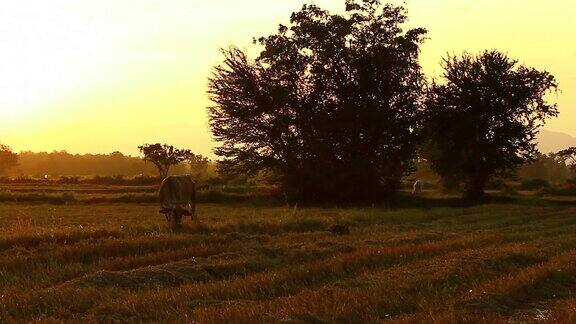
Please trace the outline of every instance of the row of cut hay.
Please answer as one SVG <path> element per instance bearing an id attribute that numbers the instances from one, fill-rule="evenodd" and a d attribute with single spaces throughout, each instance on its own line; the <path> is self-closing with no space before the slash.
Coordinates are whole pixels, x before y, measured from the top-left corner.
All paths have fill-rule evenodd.
<path id="1" fill-rule="evenodd" d="M 188 301 L 194 301 L 198 302 L 203 299 L 218 301 L 235 300 L 261 300 L 263 304 L 268 299 L 302 292 L 308 288 L 318 287 L 335 281 L 352 277 L 360 272 L 370 269 L 379 269 L 387 263 L 378 263 L 378 254 L 372 255 L 376 260 L 367 261 L 366 254 L 362 257 L 355 253 L 363 253 L 359 251 L 351 254 L 344 254 L 336 260 L 329 260 L 297 270 L 252 276 L 241 279 L 233 279 L 223 282 L 181 287 L 177 290 L 163 290 L 155 294 L 133 295 L 120 301 L 114 301 L 99 306 L 94 313 L 95 317 L 100 319 L 107 314 L 120 314 L 131 317 L 136 320 L 153 320 L 156 315 L 154 305 L 170 305 L 163 312 L 169 312 L 173 317 L 188 313 L 192 316 Z M 509 250 L 504 249 L 502 253 L 493 247 L 487 250 L 503 256 L 497 260 L 508 262 L 509 266 L 496 267 L 493 261 L 489 261 L 489 254 L 484 258 L 483 268 L 473 264 L 466 270 L 472 271 L 483 270 L 494 276 L 538 261 L 541 256 L 533 253 L 533 249 L 526 250 L 520 243 L 513 243 Z M 391 292 L 398 290 L 396 285 L 406 278 L 398 277 L 384 281 L 392 285 L 388 287 Z M 255 313 L 265 313 L 269 310 L 256 307 L 261 302 L 248 306 L 255 309 Z M 405 262 L 410 260 L 410 256 L 407 252 L 404 259 L 402 252 L 396 262 Z M 221 320 L 225 322 L 225 318 L 216 317 L 209 319 L 217 322 Z M 430 250 L 419 257 L 426 257 L 434 254 Z M 262 318 L 248 318 L 248 321 L 268 320 Z M 147 310 L 136 313 L 129 311 L 132 309 Z M 315 298 L 323 300 L 323 294 L 317 294 Z M 468 276 L 466 280 L 473 280 L 476 276 Z M 402 300 L 407 297 L 399 295 L 397 300 Z M 416 264 L 414 268 L 418 269 L 423 266 Z M 491 239 L 492 243 L 497 244 L 498 240 Z M 370 297 L 365 301 L 375 302 Z M 391 257 L 391 253 L 385 253 L 386 257 Z M 220 308 L 213 313 L 220 314 Z M 448 251 L 458 249 L 453 246 Z M 330 307 L 326 307 L 326 312 L 330 312 Z M 209 318 L 199 318 L 201 322 Z M 229 320 L 239 314 L 231 315 Z M 244 312 L 241 306 L 238 312 Z M 480 247 L 482 240 L 477 240 Z M 395 262 L 388 258 L 387 262 Z M 432 287 L 432 291 L 436 291 L 436 287 Z M 309 304 L 310 300 L 301 304 Z M 361 306 L 356 311 L 361 312 Z M 447 258 L 455 255 L 443 256 Z M 472 252 L 467 251 L 468 255 Z"/>
<path id="2" fill-rule="evenodd" d="M 472 293 L 462 298 L 461 307 L 485 312 L 489 311 L 507 314 L 531 303 L 557 299 L 567 297 L 576 286 L 576 250 L 570 250 L 554 257 L 547 261 L 524 269 L 518 273 L 506 275 L 491 281 L 481 283 L 474 287 Z"/>
<path id="3" fill-rule="evenodd" d="M 131 229 L 120 231 L 98 230 L 88 230 L 71 232 L 41 233 L 34 235 L 17 235 L 6 238 L 0 240 L 0 247 L 4 247 L 4 250 L 0 249 L 0 265 L 7 259 L 16 256 L 22 259 L 49 254 L 52 258 L 57 257 L 59 262 L 74 261 L 86 262 L 95 259 L 115 257 L 130 254 L 143 254 L 165 249 L 174 250 L 183 247 L 206 244 L 211 245 L 233 244 L 240 249 L 239 243 L 247 242 L 268 243 L 274 238 L 278 241 L 290 241 L 298 243 L 321 239 L 329 236 L 329 232 L 325 231 L 313 232 L 295 232 L 280 236 L 272 236 L 265 234 L 253 234 L 238 232 L 228 232 L 216 233 L 212 230 L 198 230 L 194 227 L 181 232 L 173 233 L 166 231 L 156 231 L 143 228 L 134 233 Z"/>
<path id="4" fill-rule="evenodd" d="M 190 319 L 200 322 L 228 322 L 241 317 L 247 322 L 272 322 L 288 318 L 298 318 L 304 315 L 328 322 L 372 322 L 378 319 L 383 320 L 404 312 L 411 312 L 426 305 L 430 298 L 447 297 L 455 292 L 449 289 L 445 290 L 438 284 L 427 285 L 431 282 L 442 282 L 456 275 L 461 275 L 463 281 L 474 277 L 471 273 L 481 276 L 493 276 L 521 265 L 514 265 L 494 271 L 490 258 L 492 252 L 494 257 L 504 260 L 511 255 L 525 253 L 531 258 L 533 251 L 527 251 L 517 243 L 506 247 L 502 252 L 492 247 L 459 251 L 437 256 L 428 260 L 418 260 L 386 269 L 379 268 L 375 272 L 353 277 L 346 281 L 334 282 L 329 285 L 315 289 L 304 288 L 292 295 L 281 296 L 280 298 L 251 302 L 237 300 L 232 303 L 225 303 L 193 309 L 180 309 L 181 312 L 187 312 Z M 439 263 L 448 259 L 454 263 L 452 267 L 438 268 L 439 272 L 422 274 L 419 278 L 418 273 L 427 264 Z M 476 254 L 483 255 L 483 262 L 470 262 L 466 258 Z M 180 315 L 173 313 L 172 319 Z"/>
<path id="5" fill-rule="evenodd" d="M 560 221 L 574 221 L 573 217 L 575 209 L 566 209 L 558 210 L 557 208 L 548 206 L 544 207 L 533 207 L 515 210 L 506 208 L 501 209 L 497 206 L 490 206 L 493 211 L 489 212 L 490 208 L 486 207 L 480 208 L 474 213 L 459 215 L 446 219 L 447 225 L 452 225 L 452 227 L 461 229 L 490 230 L 500 230 L 504 232 L 511 232 L 517 230 L 543 230 L 542 225 L 546 227 L 556 227 Z"/>
<path id="6" fill-rule="evenodd" d="M 18 269 L 12 268 L 8 270 L 2 270 L 3 277 L 0 281 L 0 285 L 5 290 L 11 287 L 12 293 L 20 291 L 27 291 L 31 289 L 38 289 L 76 278 L 98 270 L 115 270 L 125 268 L 142 267 L 180 260 L 195 257 L 205 257 L 231 251 L 229 247 L 224 247 L 220 245 L 207 246 L 203 245 L 194 245 L 196 246 L 184 247 L 173 250 L 163 250 L 156 252 L 151 252 L 141 255 L 128 255 L 111 258 L 105 258 L 86 263 L 77 261 L 69 261 L 65 263 L 61 263 L 47 257 L 43 257 L 41 261 L 37 259 L 26 262 L 26 267 L 18 267 L 23 270 L 18 273 Z"/>
<path id="7" fill-rule="evenodd" d="M 136 287 L 136 282 L 142 274 L 152 272 L 157 274 L 169 269 L 165 269 L 166 265 L 149 268 L 145 268 L 119 273 L 101 273 L 81 279 L 72 283 L 58 286 L 35 293 L 22 293 L 5 300 L 4 314 L 6 318 L 30 318 L 56 315 L 62 318 L 75 316 L 66 310 L 70 309 L 81 309 L 88 306 L 93 307 L 96 303 L 108 300 L 122 300 L 127 297 L 128 289 L 140 290 L 147 287 Z M 251 255 L 249 262 L 241 261 L 246 259 L 245 255 L 225 253 L 208 257 L 209 261 L 216 262 L 216 266 L 202 265 L 201 271 L 208 274 L 211 280 L 230 280 L 226 279 L 235 276 L 241 277 L 268 270 L 283 268 L 285 264 L 279 263 L 277 257 L 268 255 L 255 247 L 254 252 L 259 255 Z M 350 251 L 337 245 L 331 245 L 315 249 L 311 248 L 302 249 L 308 254 L 300 253 L 296 254 L 287 252 L 282 257 L 282 261 L 295 266 L 304 262 L 309 262 L 321 259 L 330 258 Z M 173 271 L 166 284 L 179 284 L 189 281 L 196 281 L 209 278 L 201 276 L 186 279 L 184 274 L 178 279 L 171 275 L 176 275 Z M 157 291 L 160 287 L 155 288 L 151 287 L 151 291 Z M 178 263 L 167 267 L 179 267 Z M 114 284 L 116 279 L 120 280 L 119 285 Z M 160 279 L 156 284 L 162 284 L 162 279 Z M 84 294 L 85 290 L 92 294 Z M 76 285 L 80 284 L 81 289 Z"/>
<path id="8" fill-rule="evenodd" d="M 202 244 L 238 248 L 237 254 L 257 252 L 261 255 L 252 261 L 226 253 L 214 255 L 226 270 L 246 261 L 270 262 L 271 274 L 258 273 L 260 267 L 239 275 L 233 274 L 223 278 L 216 276 L 201 284 L 190 284 L 195 279 L 158 281 L 155 288 L 140 287 L 136 284 L 120 289 L 110 286 L 83 285 L 80 289 L 60 286 L 35 294 L 18 291 L 16 296 L 9 292 L 0 302 L 0 316 L 10 316 L 13 320 L 50 318 L 58 319 L 87 318 L 93 321 L 133 319 L 153 321 L 178 319 L 179 314 L 206 319 L 198 310 L 206 309 L 206 313 L 239 305 L 263 309 L 261 305 L 295 295 L 320 296 L 323 289 L 338 290 L 338 296 L 358 297 L 359 301 L 351 303 L 351 313 L 344 312 L 341 318 L 356 318 L 354 305 L 377 309 L 376 315 L 384 319 L 397 313 L 416 312 L 416 317 L 437 306 L 455 305 L 459 307 L 454 313 L 482 319 L 483 313 L 469 315 L 472 310 L 461 306 L 458 293 L 468 297 L 468 284 L 478 276 L 476 284 L 485 284 L 492 274 L 516 273 L 516 267 L 542 261 L 540 257 L 552 256 L 567 248 L 574 248 L 574 240 L 570 239 L 575 224 L 571 209 L 555 210 L 549 207 L 531 207 L 521 213 L 514 208 L 490 206 L 501 219 L 492 216 L 488 222 L 468 221 L 490 212 L 484 207 L 451 210 L 444 215 L 429 215 L 426 210 L 390 211 L 316 209 L 299 211 L 293 214 L 277 208 L 250 214 L 240 208 L 228 210 L 210 206 L 201 206 L 208 211 L 204 230 L 193 229 L 172 233 L 152 229 L 147 225 L 108 230 L 118 236 L 64 240 L 45 237 L 46 241 L 27 241 L 32 235 L 27 234 L 22 247 L 8 245 L 0 254 L 0 262 L 16 257 L 35 259 L 46 266 L 31 274 L 45 285 L 91 273 L 99 269 L 128 270 L 150 265 L 163 269 L 161 263 L 177 261 L 187 255 L 175 253 L 188 247 L 167 245 L 165 250 L 133 249 L 116 255 L 98 254 L 93 259 L 81 251 L 88 245 L 103 242 L 150 240 L 176 238 L 199 239 L 190 243 L 190 247 Z M 391 248 L 405 248 L 460 239 L 467 236 L 481 242 L 465 246 L 450 247 L 446 252 L 425 251 L 403 257 L 389 255 L 386 262 L 373 255 L 368 260 L 376 260 L 374 265 L 367 261 L 355 263 L 348 255 L 362 251 L 386 251 Z M 322 227 L 332 222 L 331 214 L 342 220 L 357 218 L 362 221 L 352 220 L 352 235 L 340 238 L 331 237 Z M 398 296 L 399 305 L 395 300 L 385 300 L 390 306 L 369 298 L 362 302 L 362 287 L 372 287 L 379 297 Z M 508 242 L 519 242 L 517 253 L 486 252 L 483 248 Z M 58 266 L 51 257 L 41 259 L 55 254 L 66 261 L 64 275 L 50 272 Z M 493 261 L 481 259 L 478 264 L 470 263 L 470 256 L 477 248 L 480 255 L 493 256 Z M 393 276 L 389 273 L 406 266 L 417 269 L 412 277 L 405 272 Z M 406 281 L 405 290 L 398 292 L 396 282 Z M 334 270 L 322 270 L 314 266 L 319 262 Z M 123 212 L 134 207 L 114 206 L 114 210 Z M 176 292 L 182 299 L 176 300 L 164 296 Z M 343 267 L 336 262 L 328 263 L 335 258 L 345 260 Z M 401 218 L 406 217 L 399 226 L 393 226 L 394 220 Z M 441 263 L 442 257 L 454 259 L 454 263 Z M 435 312 L 450 317 L 451 309 Z M 310 225 L 311 214 L 317 214 L 319 219 Z M 373 286 L 378 280 L 383 281 L 381 289 Z M 29 278 L 24 266 L 23 271 L 19 277 Z M 299 315 L 295 307 L 293 312 L 282 315 Z M 62 247 L 66 251 L 62 254 L 54 253 Z M 80 206 L 61 206 L 66 210 Z M 385 312 L 396 307 L 400 312 Z M 526 221 L 509 221 L 518 217 Z M 253 239 L 257 247 L 249 247 Z M 18 276 L 18 271 L 11 271 L 11 275 Z M 320 311 L 327 305 L 318 304 Z M 19 285 L 31 287 L 23 281 Z M 533 248 L 541 249 L 535 255 Z M 476 267 L 481 275 L 475 276 Z M 275 235 L 266 234 L 271 229 Z M 19 239 L 13 235 L 7 239 Z M 527 244 L 524 251 L 521 244 Z"/>
<path id="9" fill-rule="evenodd" d="M 203 307 L 193 310 L 189 310 L 188 317 L 199 322 L 228 322 L 239 316 L 248 322 L 271 322 L 286 318 L 309 318 L 332 322 L 371 322 L 377 319 L 392 319 L 394 315 L 410 312 L 426 310 L 426 314 L 431 315 L 421 322 L 461 322 L 466 319 L 482 322 L 501 322 L 503 317 L 496 314 L 473 314 L 463 311 L 441 311 L 457 302 L 460 297 L 460 293 L 468 295 L 476 284 L 506 274 L 521 276 L 543 258 L 542 252 L 532 247 L 526 247 L 522 244 L 514 243 L 500 248 L 492 246 L 487 248 L 467 250 L 448 254 L 429 260 L 421 260 L 384 271 L 378 270 L 377 274 L 364 277 L 364 284 L 359 284 L 357 279 L 351 282 L 351 286 L 342 289 L 342 285 L 327 287 L 315 290 L 306 289 L 295 295 L 263 302 L 237 302 Z M 568 260 L 574 252 L 570 251 L 560 256 L 555 257 L 550 261 L 553 265 L 557 260 Z M 458 278 L 460 288 L 452 287 L 454 278 Z M 426 268 L 436 263 L 435 269 Z"/>
<path id="10" fill-rule="evenodd" d="M 237 276 L 244 276 L 285 267 L 287 265 L 296 265 L 330 257 L 335 257 L 343 253 L 354 251 L 354 247 L 336 244 L 317 246 L 309 244 L 295 253 L 292 247 L 288 245 L 271 249 L 256 242 L 248 242 L 243 245 L 241 250 L 236 245 L 231 246 L 239 249 L 232 252 L 224 252 L 211 254 L 207 257 L 196 257 L 192 259 L 179 260 L 168 263 L 157 263 L 152 266 L 136 268 L 126 271 L 110 271 L 105 273 L 112 277 L 117 276 L 125 278 L 132 283 L 141 283 L 142 287 L 128 284 L 125 288 L 140 290 L 144 290 L 148 279 L 153 280 L 152 284 L 174 286 L 192 282 L 203 281 L 220 280 Z M 105 282 L 98 283 L 93 280 L 92 275 L 88 275 L 74 282 L 91 283 L 102 287 L 111 286 Z M 154 275 L 160 273 L 170 274 L 164 283 L 161 278 L 156 280 Z M 101 279 L 104 273 L 101 272 L 96 275 Z M 189 272 L 192 278 L 187 277 Z"/>
<path id="11" fill-rule="evenodd" d="M 406 246 L 404 248 L 406 252 L 411 249 L 414 249 L 412 248 L 416 245 L 413 244 L 409 245 L 411 244 L 407 245 L 408 247 L 407 249 Z M 426 254 L 425 250 L 423 253 L 424 254 Z M 306 277 L 306 275 L 303 276 Z M 354 267 L 353 265 L 352 267 Z"/>
<path id="12" fill-rule="evenodd" d="M 146 310 L 150 307 L 151 311 L 147 318 L 144 314 L 140 315 L 131 313 L 129 310 L 124 309 L 124 312 L 119 309 L 111 309 L 107 308 L 105 303 L 98 308 L 94 313 L 95 318 L 102 318 L 107 311 L 113 311 L 109 314 L 116 314 L 115 317 L 119 314 L 124 314 L 121 316 L 136 316 L 135 318 L 152 320 L 157 314 L 158 309 L 154 308 L 155 305 L 165 305 L 161 307 L 170 309 L 171 305 L 177 305 L 180 307 L 176 310 L 171 310 L 170 313 L 173 316 L 181 311 L 188 309 L 189 310 L 190 303 L 194 302 L 194 303 L 202 305 L 203 303 L 198 300 L 203 300 L 202 296 L 208 298 L 208 300 L 216 300 L 227 299 L 224 297 L 229 294 L 227 293 L 231 286 L 227 283 L 217 288 L 215 291 L 225 295 L 225 296 L 220 296 L 225 298 L 211 298 L 219 296 L 210 295 L 211 294 L 205 295 L 202 294 L 193 298 L 195 296 L 181 296 L 183 301 L 189 301 L 184 303 L 184 305 L 176 300 L 172 300 L 166 303 L 163 303 L 163 300 L 152 299 L 152 303 L 141 305 L 132 305 L 135 306 L 141 306 L 136 308 L 128 307 L 130 309 L 142 309 Z M 123 295 L 119 295 L 114 302 L 115 305 L 122 304 L 125 299 Z M 245 295 L 240 292 L 238 297 L 237 295 L 235 299 L 242 298 L 241 295 Z M 260 291 L 270 291 L 269 289 L 262 287 Z M 242 285 L 245 289 L 251 285 Z M 209 283 L 204 286 L 209 286 L 214 285 L 211 283 Z M 238 291 L 242 291 L 242 287 L 238 287 Z M 364 304 L 358 303 L 359 307 Z M 221 302 L 216 302 L 214 303 L 218 304 Z M 198 308 L 198 305 L 193 306 Z M 80 310 L 83 308 L 79 306 Z M 257 285 L 259 283 L 254 283 Z M 71 307 L 74 309 L 75 307 Z M 345 312 L 342 314 L 346 314 Z M 133 295 L 129 296 L 132 297 Z M 145 306 L 142 308 L 140 307 Z"/>
<path id="13" fill-rule="evenodd" d="M 550 288 L 540 284 L 535 276 L 527 281 L 525 275 L 536 269 L 542 269 L 557 263 L 559 259 L 564 259 L 573 254 L 576 247 L 576 237 L 572 237 L 574 232 L 535 241 L 515 243 L 509 247 L 517 247 L 525 251 L 521 253 L 513 253 L 503 258 L 495 256 L 501 254 L 505 248 L 496 248 L 494 257 L 486 259 L 487 264 L 492 265 L 488 268 L 496 274 L 504 274 L 493 278 L 485 273 L 481 275 L 475 273 L 459 274 L 458 279 L 469 284 L 459 290 L 459 294 L 451 296 L 451 302 L 437 302 L 447 299 L 446 295 L 430 299 L 436 301 L 414 314 L 400 316 L 394 319 L 401 323 L 417 322 L 452 323 L 462 323 L 466 322 L 477 323 L 500 323 L 509 318 L 510 314 L 534 304 L 549 303 L 549 296 L 534 292 L 543 292 Z M 524 290 L 526 294 L 519 294 L 504 291 L 511 289 L 511 285 L 501 284 L 505 282 L 516 284 L 518 292 Z M 499 293 L 485 291 L 487 286 L 495 290 L 503 290 Z M 427 285 L 431 282 L 439 282 L 434 279 L 429 278 L 423 282 Z M 517 269 L 507 269 L 506 264 L 521 267 Z M 557 291 L 567 291 L 565 286 Z M 568 286 L 572 286 L 572 282 L 565 282 Z M 523 318 L 521 322 L 525 322 L 528 318 Z M 518 282 L 510 278 L 518 278 Z M 463 279 L 465 274 L 469 279 Z"/>
<path id="14" fill-rule="evenodd" d="M 414 314 L 398 316 L 393 323 L 412 323 L 416 322 L 439 323 L 501 323 L 505 322 L 534 323 L 573 323 L 576 318 L 576 303 L 572 293 L 576 287 L 576 266 L 575 261 L 576 251 L 572 250 L 556 256 L 545 262 L 527 267 L 516 273 L 508 274 L 487 282 L 479 282 L 473 289 L 458 296 L 452 306 L 443 308 L 431 307 Z M 553 304 L 557 305 L 551 310 L 547 309 Z"/>
<path id="15" fill-rule="evenodd" d="M 146 237 L 100 238 L 96 240 L 87 239 L 71 245 L 45 244 L 29 250 L 5 251 L 0 257 L 0 270 L 4 274 L 0 280 L 0 286 L 20 286 L 22 290 L 31 287 L 37 288 L 63 281 L 93 271 L 115 267 L 128 267 L 132 265 L 141 266 L 151 262 L 165 262 L 166 258 L 182 256 L 206 256 L 219 253 L 237 251 L 243 247 L 233 245 L 220 241 L 194 236 L 165 235 Z M 257 240 L 251 244 L 258 244 Z"/>
<path id="16" fill-rule="evenodd" d="M 123 314 L 137 320 L 148 321 L 154 319 L 158 310 L 153 305 L 167 305 L 163 312 L 176 316 L 182 312 L 187 313 L 188 301 L 215 300 L 223 301 L 230 300 L 265 300 L 297 293 L 305 289 L 317 288 L 335 281 L 352 277 L 369 269 L 374 269 L 389 266 L 417 258 L 441 254 L 451 250 L 462 249 L 477 244 L 487 244 L 494 241 L 494 237 L 480 237 L 475 240 L 468 238 L 462 238 L 446 241 L 415 245 L 411 244 L 397 247 L 371 248 L 366 248 L 301 266 L 293 266 L 277 271 L 259 274 L 219 282 L 181 286 L 177 289 L 165 289 L 152 293 L 132 294 L 121 300 L 115 300 L 100 305 L 94 311 L 94 316 L 99 317 L 109 314 Z M 134 309 L 143 310 L 136 313 Z"/>

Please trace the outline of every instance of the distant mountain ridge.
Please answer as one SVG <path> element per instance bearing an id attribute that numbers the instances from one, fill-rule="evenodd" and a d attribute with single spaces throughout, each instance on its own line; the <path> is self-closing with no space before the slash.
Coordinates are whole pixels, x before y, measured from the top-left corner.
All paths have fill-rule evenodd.
<path id="1" fill-rule="evenodd" d="M 543 153 L 554 153 L 569 147 L 576 146 L 576 137 L 570 135 L 562 132 L 551 131 L 547 130 L 542 130 L 538 136 L 537 140 L 538 144 L 538 149 Z"/>

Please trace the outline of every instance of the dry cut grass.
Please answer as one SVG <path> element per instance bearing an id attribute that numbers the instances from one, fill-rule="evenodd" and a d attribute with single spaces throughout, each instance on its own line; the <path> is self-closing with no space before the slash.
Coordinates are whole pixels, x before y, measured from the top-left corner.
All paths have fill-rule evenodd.
<path id="1" fill-rule="evenodd" d="M 443 206 L 438 204 L 416 208 L 299 208 L 203 204 L 198 207 L 199 222 L 188 222 L 178 232 L 167 229 L 154 204 L 117 204 L 27 205 L 20 203 L 0 204 L 0 316 L 0 322 L 34 321 L 39 322 L 188 322 L 211 323 L 297 322 L 306 323 L 339 322 L 430 322 L 434 323 L 573 322 L 576 318 L 576 220 L 576 207 L 568 203 L 534 201 L 528 202 L 503 202 L 470 207 Z M 345 224 L 351 229 L 351 235 L 337 236 L 328 230 L 333 224 Z"/>

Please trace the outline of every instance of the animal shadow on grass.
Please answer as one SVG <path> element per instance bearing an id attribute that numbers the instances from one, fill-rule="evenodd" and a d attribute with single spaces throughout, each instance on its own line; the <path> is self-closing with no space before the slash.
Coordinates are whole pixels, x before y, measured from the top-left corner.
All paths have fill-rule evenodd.
<path id="1" fill-rule="evenodd" d="M 208 226 L 201 222 L 197 220 L 194 220 L 190 223 L 182 223 L 174 227 L 168 227 L 169 231 L 174 233 L 193 234 L 208 234 L 212 232 L 212 229 Z"/>

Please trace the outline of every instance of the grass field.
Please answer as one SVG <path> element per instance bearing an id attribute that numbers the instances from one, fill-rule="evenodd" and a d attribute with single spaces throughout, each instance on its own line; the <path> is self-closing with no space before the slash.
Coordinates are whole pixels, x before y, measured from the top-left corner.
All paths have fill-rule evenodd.
<path id="1" fill-rule="evenodd" d="M 309 323 L 332 322 L 455 322 L 574 322 L 576 315 L 576 203 L 523 197 L 518 201 L 505 200 L 479 206 L 466 207 L 437 199 L 421 201 L 416 208 L 404 207 L 324 208 L 295 208 L 238 204 L 199 204 L 197 223 L 186 218 L 183 229 L 170 232 L 154 204 L 87 204 L 1 203 L 0 211 L 0 322 L 40 321 L 105 322 L 121 321 L 146 322 L 252 323 L 257 322 Z M 332 224 L 347 224 L 352 235 L 336 236 L 327 230 Z"/>

